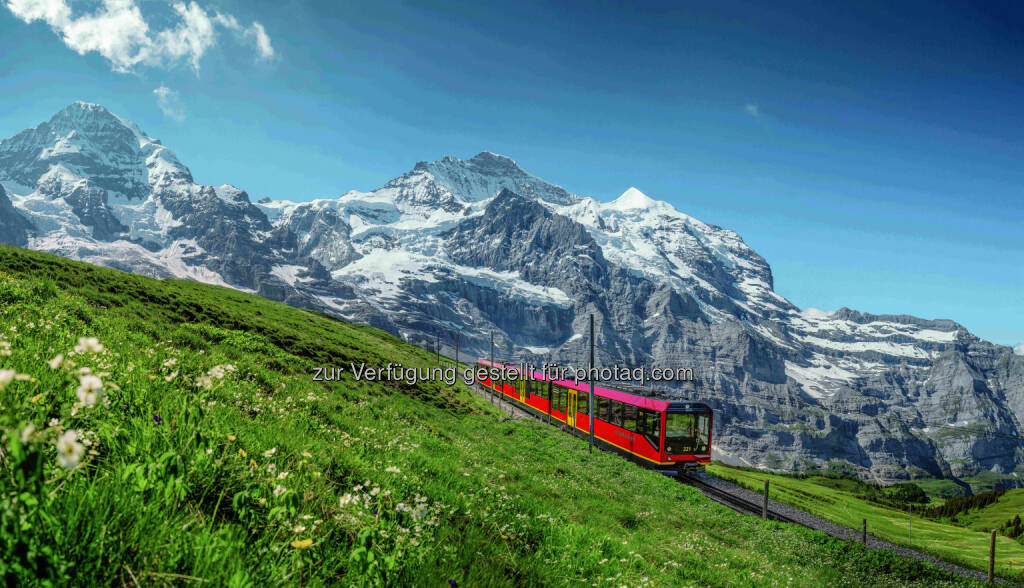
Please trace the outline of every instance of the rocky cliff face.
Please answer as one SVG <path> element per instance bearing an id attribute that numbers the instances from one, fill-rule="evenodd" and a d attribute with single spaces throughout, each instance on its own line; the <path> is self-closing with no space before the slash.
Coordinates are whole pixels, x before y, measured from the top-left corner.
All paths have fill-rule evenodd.
<path id="1" fill-rule="evenodd" d="M 527 173 L 507 157 L 485 152 L 465 161 L 450 157 L 422 163 L 376 190 L 309 202 L 251 201 L 245 192 L 231 186 L 199 186 L 170 150 L 101 106 L 75 103 L 38 126 L 0 143 L 0 193 L 0 240 L 157 277 L 175 276 L 227 285 L 389 330 L 412 342 L 429 345 L 441 334 L 444 351 L 451 354 L 458 331 L 464 356 L 487 353 L 493 331 L 499 357 L 584 365 L 589 314 L 596 315 L 599 364 L 693 368 L 697 381 L 666 387 L 661 393 L 700 398 L 716 407 L 716 459 L 792 470 L 842 459 L 871 479 L 890 480 L 917 474 L 967 476 L 987 470 L 1014 476 L 1024 450 L 1020 441 L 1024 411 L 1024 355 L 976 338 L 955 322 L 865 314 L 846 309 L 829 313 L 799 309 L 774 292 L 771 267 L 734 232 L 699 221 L 632 188 L 608 204 L 576 195 Z"/>
<path id="2" fill-rule="evenodd" d="M 30 222 L 20 213 L 16 210 L 2 185 L 0 185 L 0 243 L 25 247 L 28 241 L 28 231 L 33 228 Z"/>

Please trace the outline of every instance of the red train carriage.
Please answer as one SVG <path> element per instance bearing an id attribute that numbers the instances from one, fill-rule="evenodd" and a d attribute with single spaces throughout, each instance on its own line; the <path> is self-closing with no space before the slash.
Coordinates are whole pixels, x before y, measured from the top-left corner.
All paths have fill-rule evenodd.
<path id="1" fill-rule="evenodd" d="M 698 402 L 669 402 L 594 386 L 595 439 L 599 444 L 646 466 L 668 474 L 676 474 L 683 470 L 702 467 L 710 462 L 712 411 L 708 405 Z M 566 380 L 548 380 L 541 371 L 519 377 L 519 368 L 481 359 L 476 363 L 485 368 L 496 368 L 511 376 L 507 379 L 493 381 L 479 373 L 479 384 L 492 388 L 517 405 L 533 413 L 563 423 L 576 435 L 589 437 L 588 397 L 589 385 Z"/>

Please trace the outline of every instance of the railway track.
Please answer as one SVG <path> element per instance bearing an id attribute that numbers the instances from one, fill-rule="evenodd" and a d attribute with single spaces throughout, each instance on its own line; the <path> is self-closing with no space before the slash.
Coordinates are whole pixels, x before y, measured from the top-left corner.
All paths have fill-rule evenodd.
<path id="1" fill-rule="evenodd" d="M 680 474 L 677 478 L 681 483 L 689 485 L 701 491 L 705 496 L 738 512 L 758 516 L 762 515 L 763 504 L 756 503 L 711 485 L 705 482 L 695 475 L 691 474 Z M 783 522 L 802 524 L 802 523 L 768 508 L 767 519 Z"/>

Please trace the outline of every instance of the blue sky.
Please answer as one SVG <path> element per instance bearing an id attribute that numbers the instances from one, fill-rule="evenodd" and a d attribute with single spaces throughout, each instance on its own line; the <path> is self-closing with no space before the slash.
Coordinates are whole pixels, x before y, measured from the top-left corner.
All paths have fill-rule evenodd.
<path id="1" fill-rule="evenodd" d="M 102 103 L 172 147 L 201 183 L 238 185 L 254 195 L 301 200 L 375 188 L 422 160 L 470 156 L 484 149 L 510 155 L 530 172 L 578 193 L 609 201 L 631 185 L 698 218 L 735 230 L 773 265 L 777 290 L 799 306 L 956 319 L 983 338 L 1010 345 L 1024 342 L 1024 10 L 1010 2 L 961 2 L 850 3 L 840 8 L 813 2 L 698 2 L 636 3 L 596 2 L 562 3 L 559 8 L 526 2 L 395 3 L 202 0 L 179 7 L 156 0 L 140 1 L 133 18 L 89 21 L 94 30 L 115 26 L 114 32 L 92 37 L 66 25 L 103 12 L 100 3 L 79 2 L 62 14 L 63 0 L 39 0 L 50 12 L 31 15 L 27 0 L 0 0 L 0 120 L 0 137 L 36 124 L 76 99 Z"/>

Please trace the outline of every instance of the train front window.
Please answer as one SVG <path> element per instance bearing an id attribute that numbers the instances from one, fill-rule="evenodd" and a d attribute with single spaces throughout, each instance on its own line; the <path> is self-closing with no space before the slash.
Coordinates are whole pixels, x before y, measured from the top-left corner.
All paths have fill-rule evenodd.
<path id="1" fill-rule="evenodd" d="M 666 420 L 665 450 L 667 454 L 705 454 L 709 452 L 710 420 L 708 413 L 680 413 L 668 412 Z"/>

